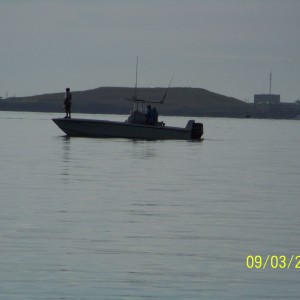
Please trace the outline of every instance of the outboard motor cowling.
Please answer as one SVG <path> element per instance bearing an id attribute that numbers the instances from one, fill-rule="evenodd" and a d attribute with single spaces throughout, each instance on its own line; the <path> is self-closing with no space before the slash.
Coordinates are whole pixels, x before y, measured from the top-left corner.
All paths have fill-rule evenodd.
<path id="1" fill-rule="evenodd" d="M 192 127 L 192 134 L 191 132 L 192 139 L 200 139 L 202 137 L 203 133 L 203 124 L 201 123 L 194 123 Z"/>

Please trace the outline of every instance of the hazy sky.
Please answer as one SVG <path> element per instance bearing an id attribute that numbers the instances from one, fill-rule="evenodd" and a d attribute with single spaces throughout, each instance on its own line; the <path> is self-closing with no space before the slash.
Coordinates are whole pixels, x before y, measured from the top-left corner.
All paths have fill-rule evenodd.
<path id="1" fill-rule="evenodd" d="M 281 94 L 281 100 L 290 102 L 300 98 L 300 0 L 48 0 L 0 0 L 0 35 L 1 39 L 0 54 L 0 96 L 11 95 L 21 96 L 60 92 L 69 87 L 73 90 L 84 90 L 104 86 L 135 86 L 135 58 L 139 56 L 138 86 L 143 87 L 167 86 L 173 74 L 176 74 L 171 86 L 190 87 L 198 87 L 243 100 L 248 99 L 252 102 L 254 93 L 269 93 L 269 72 L 273 72 L 272 92 Z"/>

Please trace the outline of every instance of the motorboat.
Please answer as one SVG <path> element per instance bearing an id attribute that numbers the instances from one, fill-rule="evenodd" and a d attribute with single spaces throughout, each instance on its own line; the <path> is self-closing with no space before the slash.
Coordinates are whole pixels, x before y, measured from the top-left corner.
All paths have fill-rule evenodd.
<path id="1" fill-rule="evenodd" d="M 162 121 L 155 120 L 149 121 L 145 108 L 146 103 L 150 103 L 149 101 L 138 99 L 134 97 L 131 99 L 127 99 L 133 102 L 133 107 L 127 120 L 123 122 L 116 121 L 76 118 L 52 118 L 53 122 L 68 136 L 96 137 L 103 138 L 124 138 L 135 139 L 158 140 L 165 140 L 169 139 L 176 140 L 201 140 L 203 135 L 203 123 L 196 123 L 195 120 L 189 120 L 185 127 L 178 127 L 168 126 Z M 154 103 L 163 103 L 162 101 Z"/>
<path id="2" fill-rule="evenodd" d="M 128 121 L 123 122 L 93 119 L 71 118 L 54 118 L 53 121 L 59 128 L 69 136 L 95 137 L 104 138 L 125 138 L 134 139 L 157 140 L 165 140 L 169 139 L 182 140 L 190 140 L 194 139 L 201 140 L 203 133 L 203 123 L 197 123 L 193 120 L 189 120 L 185 128 L 167 126 L 162 122 L 157 122 L 157 124 L 137 123 Z"/>
<path id="3" fill-rule="evenodd" d="M 137 98 L 137 76 L 136 74 L 136 80 L 134 96 L 132 98 L 126 99 L 133 103 L 129 118 L 123 122 L 93 119 L 71 118 L 55 118 L 51 120 L 64 132 L 69 136 L 97 137 L 102 138 L 125 138 L 134 139 L 157 140 L 165 140 L 169 139 L 174 140 L 201 140 L 203 133 L 203 123 L 196 123 L 195 120 L 189 120 L 184 128 L 178 127 L 166 126 L 163 121 L 158 121 L 158 117 L 155 113 L 156 109 L 151 107 L 150 103 L 154 103 L 163 104 L 172 81 L 172 78 L 166 91 L 160 101 L 150 101 Z M 146 112 L 146 105 L 148 110 Z"/>

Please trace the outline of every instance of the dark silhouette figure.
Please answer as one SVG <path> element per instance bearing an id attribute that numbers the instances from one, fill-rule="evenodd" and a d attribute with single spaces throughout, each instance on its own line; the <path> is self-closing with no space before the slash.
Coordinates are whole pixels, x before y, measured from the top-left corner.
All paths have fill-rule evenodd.
<path id="1" fill-rule="evenodd" d="M 154 124 L 154 120 L 153 111 L 151 108 L 151 105 L 148 105 L 147 107 L 146 120 L 147 124 L 152 125 Z"/>
<path id="2" fill-rule="evenodd" d="M 158 120 L 158 113 L 156 108 L 155 107 L 152 109 L 153 113 L 153 118 L 154 124 L 157 124 Z"/>
<path id="3" fill-rule="evenodd" d="M 72 99 L 72 95 L 70 91 L 70 88 L 66 88 L 66 90 L 64 98 L 64 107 L 66 114 L 65 118 L 71 118 L 71 113 Z"/>

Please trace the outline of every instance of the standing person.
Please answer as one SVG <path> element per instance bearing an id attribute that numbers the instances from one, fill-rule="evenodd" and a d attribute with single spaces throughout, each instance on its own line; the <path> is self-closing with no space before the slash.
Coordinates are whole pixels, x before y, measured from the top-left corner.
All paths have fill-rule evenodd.
<path id="1" fill-rule="evenodd" d="M 66 88 L 66 90 L 64 98 L 64 108 L 66 112 L 66 114 L 65 118 L 71 118 L 71 111 L 72 99 L 72 95 L 70 91 L 70 88 Z"/>
<path id="2" fill-rule="evenodd" d="M 156 108 L 155 107 L 151 110 L 153 111 L 153 116 L 154 124 L 157 124 L 158 120 L 158 113 Z"/>
<path id="3" fill-rule="evenodd" d="M 146 120 L 147 124 L 153 125 L 154 122 L 153 117 L 153 112 L 151 108 L 151 105 L 148 105 L 147 107 Z"/>

